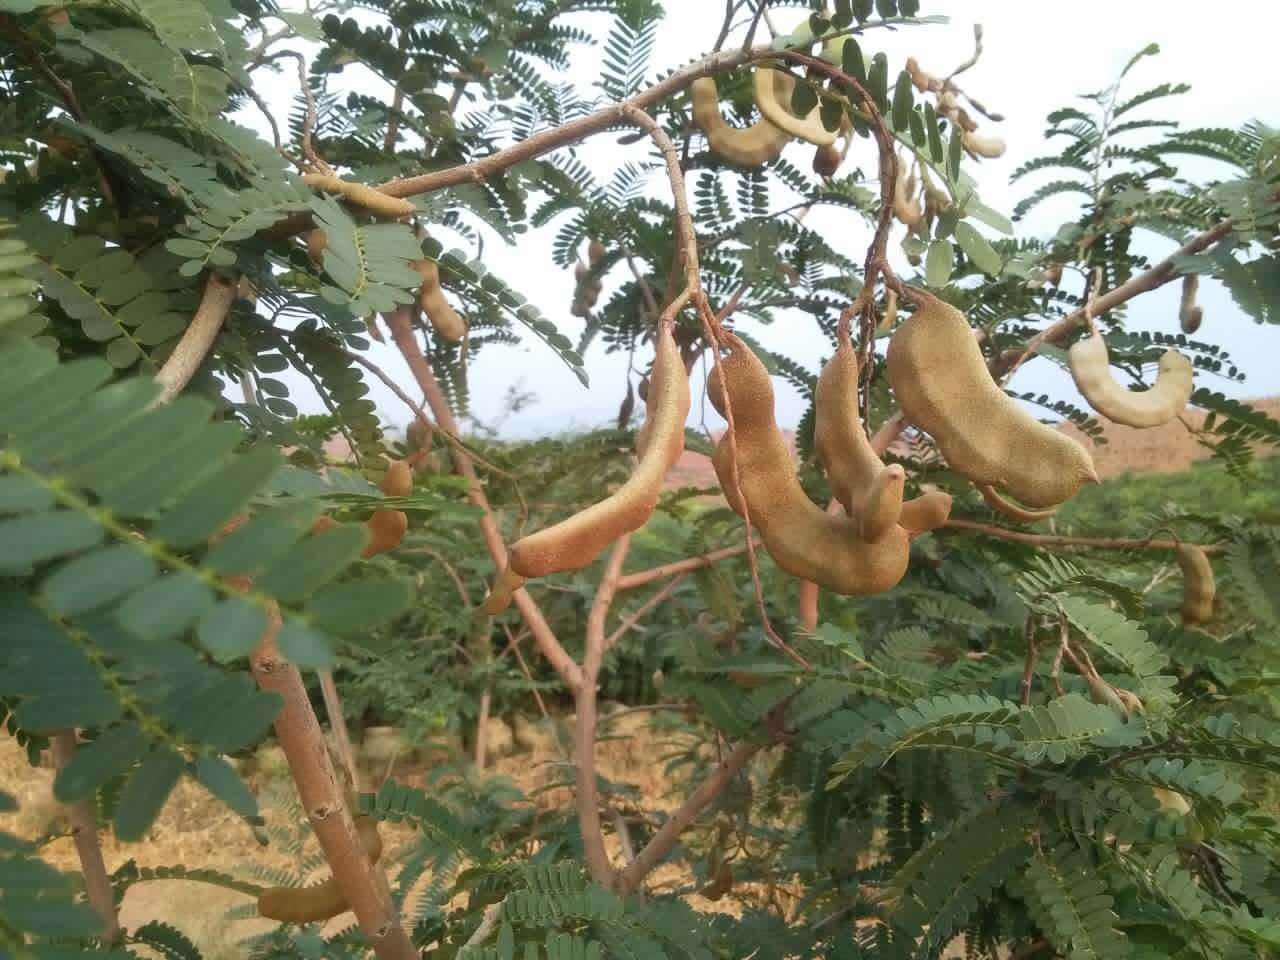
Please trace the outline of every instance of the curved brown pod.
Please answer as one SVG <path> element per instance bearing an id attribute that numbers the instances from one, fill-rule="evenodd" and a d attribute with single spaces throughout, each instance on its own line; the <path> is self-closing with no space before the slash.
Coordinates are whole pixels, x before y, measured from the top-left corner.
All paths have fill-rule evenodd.
<path id="1" fill-rule="evenodd" d="M 1213 570 L 1207 554 L 1199 546 L 1191 544 L 1180 544 L 1175 553 L 1184 581 L 1183 603 L 1180 610 L 1182 622 L 1189 625 L 1206 623 L 1212 619 L 1216 588 Z"/>
<path id="2" fill-rule="evenodd" d="M 708 390 L 713 403 L 727 393 L 732 406 L 735 428 L 721 439 L 714 452 L 713 465 L 730 506 L 741 515 L 744 507 L 737 491 L 738 485 L 749 509 L 751 521 L 759 530 L 766 549 L 782 570 L 843 595 L 877 594 L 895 586 L 906 572 L 910 552 L 907 531 L 895 524 L 878 540 L 870 543 L 861 538 L 858 523 L 849 517 L 829 515 L 810 500 L 799 483 L 790 450 L 774 419 L 773 392 L 768 371 L 754 353 L 734 334 L 725 334 L 728 354 L 719 360 L 721 390 Z M 737 453 L 735 486 L 734 449 Z"/>
<path id="3" fill-rule="evenodd" d="M 527 578 L 583 568 L 594 560 L 610 543 L 644 525 L 656 507 L 667 472 L 684 451 L 684 426 L 691 404 L 688 377 L 670 327 L 664 324 L 658 336 L 646 404 L 646 419 L 637 436 L 638 464 L 628 481 L 611 496 L 562 521 L 520 539 L 510 549 L 506 567 L 483 604 L 486 614 L 500 613 L 510 603 L 511 595 Z"/>
<path id="4" fill-rule="evenodd" d="M 445 297 L 440 283 L 438 266 L 435 261 L 423 258 L 409 264 L 423 279 L 418 295 L 418 304 L 426 315 L 434 330 L 441 338 L 454 343 L 461 341 L 465 335 L 467 328 L 466 322 Z"/>
<path id="5" fill-rule="evenodd" d="M 978 484 L 998 487 L 1031 509 L 1055 506 L 1072 497 L 1084 482 L 1099 482 L 1091 457 L 1084 447 L 1067 435 L 1039 422 L 998 386 L 988 370 L 968 322 L 956 308 L 925 292 L 910 290 L 918 306 L 916 312 L 898 327 L 891 339 L 887 354 L 887 371 L 892 388 L 907 421 L 931 434 L 951 468 Z"/>
<path id="6" fill-rule="evenodd" d="M 877 540 L 897 523 L 902 509 L 905 472 L 901 466 L 886 466 L 870 445 L 858 413 L 859 364 L 849 338 L 841 335 L 836 351 L 824 366 L 817 381 L 814 438 L 815 451 L 826 472 L 833 494 L 848 515 L 858 523 L 860 536 L 867 541 Z"/>
<path id="7" fill-rule="evenodd" d="M 1147 390 L 1140 392 L 1130 391 L 1115 381 L 1111 373 L 1106 342 L 1100 334 L 1095 333 L 1076 342 L 1068 352 L 1069 367 L 1078 389 L 1092 408 L 1111 421 L 1137 428 L 1148 428 L 1169 422 L 1187 406 L 1194 388 L 1192 363 L 1177 350 L 1168 350 L 1161 356 L 1156 383 Z"/>
<path id="8" fill-rule="evenodd" d="M 1193 334 L 1197 332 L 1203 320 L 1203 309 L 1196 304 L 1199 282 L 1199 274 L 1186 274 L 1183 278 L 1180 302 L 1179 316 L 1180 326 L 1184 333 Z"/>
<path id="9" fill-rule="evenodd" d="M 822 122 L 820 105 L 816 105 L 802 118 L 790 110 L 790 102 L 795 89 L 796 79 L 787 72 L 757 65 L 753 77 L 753 89 L 755 102 L 763 117 L 776 127 L 793 137 L 821 147 L 833 145 L 837 137 L 837 132 L 827 130 Z"/>
<path id="10" fill-rule="evenodd" d="M 336 880 L 331 877 L 315 886 L 294 888 L 284 887 L 273 887 L 260 892 L 257 903 L 260 916 L 282 922 L 299 924 L 326 921 L 350 908 Z M 361 816 L 355 818 L 355 827 L 364 849 L 371 862 L 377 864 L 383 849 L 376 818 Z"/>
<path id="11" fill-rule="evenodd" d="M 730 126 L 725 120 L 720 110 L 716 83 L 713 77 L 703 77 L 694 81 L 691 88 L 694 121 L 707 138 L 711 150 L 724 160 L 738 166 L 750 168 L 758 167 L 777 158 L 792 137 L 763 117 L 749 127 L 740 129 Z"/>

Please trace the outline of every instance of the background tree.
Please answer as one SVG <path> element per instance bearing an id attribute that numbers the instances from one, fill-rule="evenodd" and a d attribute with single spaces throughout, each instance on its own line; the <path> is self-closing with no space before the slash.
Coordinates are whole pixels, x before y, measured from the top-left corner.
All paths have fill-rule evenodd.
<path id="1" fill-rule="evenodd" d="M 1013 215 L 1056 193 L 1080 195 L 1080 211 L 1049 239 L 1015 238 L 1001 198 L 981 201 L 965 168 L 1001 148 L 987 134 L 992 111 L 934 64 L 890 64 L 876 37 L 926 21 L 913 1 L 839 2 L 778 37 L 768 8 L 731 0 L 704 57 L 655 80 L 646 64 L 660 7 L 642 1 L 316 4 L 299 14 L 265 3 L 138 0 L 64 6 L 0 0 L 3 118 L 0 261 L 0 691 L 9 729 L 35 761 L 50 744 L 81 857 L 82 885 L 39 861 L 39 844 L 3 836 L 0 945 L 16 957 L 149 947 L 187 957 L 195 946 L 163 923 L 122 931 L 115 908 L 128 886 L 170 876 L 260 895 L 261 886 L 188 864 L 107 872 L 96 838 L 102 820 L 123 840 L 141 840 L 179 779 L 194 778 L 254 827 L 258 801 L 227 760 L 274 732 L 353 927 L 324 939 L 288 926 L 261 946 L 270 955 L 936 957 L 961 934 L 969 956 L 1262 957 L 1280 947 L 1272 777 L 1280 760 L 1273 693 L 1278 539 L 1271 527 L 1213 510 L 1163 510 L 1066 531 L 1028 530 L 993 516 L 921 432 L 905 430 L 879 349 L 927 291 L 965 312 L 996 383 L 1036 357 L 1055 364 L 1086 326 L 1105 332 L 1114 376 L 1137 380 L 1171 343 L 1195 363 L 1201 439 L 1234 476 L 1251 477 L 1253 451 L 1280 441 L 1274 420 L 1206 385 L 1240 373 L 1210 340 L 1222 317 L 1157 338 L 1124 332 L 1127 302 L 1190 275 L 1218 278 L 1253 320 L 1274 322 L 1280 135 L 1258 121 L 1234 130 L 1177 130 L 1157 113 L 1182 85 L 1132 90 L 1131 62 L 1111 87 L 1049 117 L 1054 155 L 1027 160 L 1016 175 L 1041 182 Z M 929 483 L 953 496 L 951 519 L 912 543 L 909 573 L 893 590 L 854 599 L 796 583 L 731 513 L 684 489 L 667 493 L 644 531 L 618 537 L 601 563 L 514 592 L 515 615 L 486 616 L 480 604 L 519 535 L 579 511 L 629 474 L 635 401 L 629 377 L 615 430 L 521 445 L 461 433 L 470 358 L 522 330 L 588 383 L 587 347 L 629 352 L 637 374 L 669 333 L 686 367 L 713 365 L 781 307 L 801 309 L 834 340 L 852 333 L 862 370 L 856 402 L 876 450 L 904 469 L 909 497 Z M 475 770 L 441 777 L 431 793 L 388 780 L 353 804 L 335 666 L 348 704 L 416 718 L 420 734 L 452 715 L 468 723 L 530 690 L 573 712 L 574 807 L 540 819 Z M 843 135 L 848 155 L 797 166 L 794 148 L 745 171 L 726 164 L 692 86 L 711 77 L 733 123 L 754 123 L 756 78 L 766 66 L 782 72 L 786 111 Z M 676 720 L 683 747 L 670 761 L 681 802 L 665 817 L 595 771 L 601 689 Z M 578 344 L 481 261 L 487 230 L 514 244 L 528 227 L 555 223 L 554 264 L 580 267 L 573 311 L 587 321 Z M 598 103 L 550 79 L 585 42 L 605 44 Z M 832 204 L 870 232 L 866 248 L 836 250 L 797 211 Z M 422 838 L 400 857 L 370 858 L 362 835 L 375 820 L 411 821 Z M 1184 563 L 1187 588 L 1156 575 L 1198 544 L 1217 577 L 1217 604 L 1188 617 L 1183 589 L 1213 598 L 1200 566 Z M 416 424 L 404 441 L 385 431 L 368 396 L 370 377 L 393 388 Z M 600 134 L 620 137 L 630 157 L 618 171 L 587 170 L 571 147 Z M 797 431 L 805 491 L 817 503 L 837 495 L 813 457 L 814 410 Z M 298 84 L 297 111 L 282 124 L 260 95 L 267 71 Z M 757 346 L 760 359 L 812 399 L 816 373 Z M 370 340 L 388 337 L 404 359 L 411 388 L 369 359 Z M 1185 154 L 1220 160 L 1223 179 L 1194 184 L 1173 166 Z M 339 749 L 330 755 L 302 671 L 315 671 Z M 1172 252 L 1155 264 L 1130 252 L 1138 229 L 1167 236 Z M 301 416 L 282 371 L 314 387 L 324 412 Z M 1092 414 L 1060 399 L 1024 397 L 1098 434 Z M 689 880 L 673 891 L 645 889 L 654 867 L 672 861 Z M 609 13 L 610 33 L 597 38 L 565 21 L 582 9 Z M 392 87 L 384 102 L 340 76 L 358 65 Z M 741 914 L 695 913 L 686 900 L 735 894 Z M 405 915 L 407 891 L 429 873 L 435 888 L 418 915 Z M 267 115 L 271 144 L 235 121 L 249 106 Z M 918 273 L 900 277 L 890 264 L 891 239 Z M 325 442 L 341 437 L 352 461 L 335 463 Z M 444 248 L 446 229 L 474 250 Z"/>

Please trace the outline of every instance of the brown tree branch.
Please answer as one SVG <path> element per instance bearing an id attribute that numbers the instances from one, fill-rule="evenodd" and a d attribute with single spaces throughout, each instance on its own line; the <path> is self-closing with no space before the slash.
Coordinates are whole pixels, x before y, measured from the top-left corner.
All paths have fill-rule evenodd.
<path id="1" fill-rule="evenodd" d="M 399 308 L 383 315 L 393 339 L 414 376 L 437 422 L 443 430 L 457 436 L 458 424 L 451 408 L 414 334 L 408 308 Z M 575 690 L 582 684 L 582 670 L 563 648 L 532 597 L 523 588 L 515 591 L 514 602 L 540 650 L 571 690 Z M 506 548 L 469 454 L 455 444 L 451 448 L 455 471 L 468 481 L 468 495 L 471 502 L 483 511 L 478 523 L 488 551 L 497 569 L 505 569 L 507 555 Z"/>
<path id="2" fill-rule="evenodd" d="M 334 768 L 319 725 L 297 668 L 282 657 L 275 643 L 281 624 L 278 612 L 274 612 L 267 629 L 250 658 L 252 675 L 262 690 L 280 695 L 284 704 L 274 720 L 274 728 L 299 792 L 299 797 L 335 879 L 361 928 L 380 960 L 417 960 L 418 954 L 396 918 L 385 875 L 371 863 L 355 831 L 354 821 L 344 799 L 345 791 Z"/>
<path id="3" fill-rule="evenodd" d="M 361 792 L 361 780 L 345 717 L 342 702 L 336 687 L 332 671 L 325 669 L 317 671 L 326 712 L 330 727 L 333 734 L 338 754 L 345 767 L 353 788 L 357 792 Z"/>
<path id="4" fill-rule="evenodd" d="M 666 600 L 679 586 L 687 574 L 679 573 L 674 576 L 660 589 L 642 603 L 640 607 L 622 619 L 617 627 L 605 640 L 605 647 L 606 651 L 610 648 L 647 613 Z"/>
<path id="5" fill-rule="evenodd" d="M 648 874 L 674 847 L 680 835 L 717 796 L 726 789 L 733 779 L 763 747 L 761 743 L 743 742 L 731 751 L 708 778 L 704 780 L 660 828 L 635 858 L 617 874 L 617 888 L 622 894 L 633 892 Z"/>
<path id="6" fill-rule="evenodd" d="M 586 649 L 582 665 L 582 682 L 575 692 L 576 717 L 575 721 L 574 758 L 577 812 L 588 870 L 593 880 L 606 887 L 613 887 L 614 873 L 604 846 L 595 760 L 598 676 L 606 649 L 605 627 L 610 607 L 617 590 L 618 579 L 630 545 L 631 535 L 626 533 L 614 543 L 588 615 L 585 634 Z"/>
<path id="7" fill-rule="evenodd" d="M 106 869 L 98 835 L 96 817 L 93 803 L 89 799 L 66 804 L 73 839 L 80 863 L 88 902 L 102 920 L 102 939 L 109 944 L 117 941 L 121 934 L 111 881 Z M 78 739 L 75 729 L 65 729 L 53 734 L 51 745 L 55 766 L 60 771 L 70 763 L 77 749 Z"/>
<path id="8" fill-rule="evenodd" d="M 217 273 L 209 273 L 203 295 L 191 322 L 155 377 L 162 389 L 154 404 L 161 405 L 170 402 L 187 386 L 212 348 L 236 297 L 237 283 Z"/>
<path id="9" fill-rule="evenodd" d="M 1185 545 L 1194 545 L 1184 541 L 1168 539 L 1104 538 L 1034 534 L 1017 531 L 976 521 L 953 517 L 944 522 L 942 529 L 975 534 L 1042 547 L 1073 547 L 1099 549 L 1171 551 Z M 1208 555 L 1218 555 L 1226 552 L 1226 544 L 1206 544 L 1198 546 Z"/>
<path id="10" fill-rule="evenodd" d="M 643 586 L 657 580 L 708 567 L 722 560 L 738 556 L 747 552 L 747 546 L 745 542 L 696 556 L 621 576 L 618 582 L 618 590 L 628 590 Z M 760 540 L 754 540 L 755 546 L 761 546 Z"/>

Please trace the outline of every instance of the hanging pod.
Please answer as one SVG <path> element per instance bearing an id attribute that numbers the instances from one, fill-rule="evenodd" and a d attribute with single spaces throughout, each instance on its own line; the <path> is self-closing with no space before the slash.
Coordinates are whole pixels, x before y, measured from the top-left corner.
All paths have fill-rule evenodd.
<path id="1" fill-rule="evenodd" d="M 1069 367 L 1078 389 L 1092 408 L 1111 421 L 1136 428 L 1148 428 L 1169 422 L 1186 407 L 1194 388 L 1192 363 L 1178 351 L 1168 350 L 1161 356 L 1156 383 L 1150 388 L 1141 392 L 1130 391 L 1115 381 L 1112 375 L 1105 338 L 1096 332 L 1077 341 L 1068 352 Z"/>
<path id="2" fill-rule="evenodd" d="M 1099 482 L 1094 466 L 1085 448 L 1062 432 L 1040 423 L 999 387 L 990 374 L 970 326 L 961 311 L 925 292 L 910 290 L 918 309 L 892 334 L 886 358 L 890 384 L 907 421 L 932 435 L 949 466 L 978 485 L 995 487 L 1031 509 L 1053 507 L 1072 497 L 1084 482 Z"/>
<path id="3" fill-rule="evenodd" d="M 909 554 L 908 531 L 893 523 L 878 540 L 870 542 L 862 538 L 858 522 L 847 516 L 831 516 L 812 502 L 799 483 L 790 449 L 774 418 L 774 398 L 768 371 L 754 353 L 734 334 L 724 334 L 728 353 L 720 359 L 707 394 L 722 416 L 725 412 L 725 394 L 732 406 L 734 426 L 716 445 L 712 462 L 731 509 L 744 516 L 744 498 L 751 522 L 760 532 L 765 548 L 782 570 L 843 595 L 861 595 L 885 592 L 895 586 L 906 572 Z"/>
<path id="4" fill-rule="evenodd" d="M 819 147 L 832 146 L 835 142 L 838 132 L 827 130 L 822 122 L 820 105 L 816 105 L 803 117 L 798 116 L 789 108 L 797 81 L 795 77 L 785 71 L 760 66 L 755 69 L 753 76 L 753 88 L 756 105 L 765 119 L 792 137 L 806 141 Z"/>
<path id="5" fill-rule="evenodd" d="M 667 472 L 684 451 L 684 427 L 691 403 L 688 376 L 670 328 L 664 324 L 658 336 L 646 402 L 646 419 L 637 436 L 638 462 L 629 480 L 611 496 L 558 523 L 520 539 L 510 548 L 506 568 L 499 576 L 482 607 L 487 614 L 497 614 L 509 605 L 512 594 L 527 578 L 583 568 L 593 561 L 610 543 L 644 525 L 656 507 Z"/>
<path id="6" fill-rule="evenodd" d="M 716 82 L 712 77 L 703 77 L 694 81 L 691 87 L 694 122 L 704 134 L 712 151 L 728 163 L 747 168 L 759 167 L 778 158 L 791 136 L 763 117 L 747 128 L 734 128 L 726 122 L 720 110 Z"/>

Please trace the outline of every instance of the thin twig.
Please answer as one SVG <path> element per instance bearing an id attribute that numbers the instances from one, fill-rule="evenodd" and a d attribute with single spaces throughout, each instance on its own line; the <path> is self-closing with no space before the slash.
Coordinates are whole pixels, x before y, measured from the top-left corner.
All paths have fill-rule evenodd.
<path id="1" fill-rule="evenodd" d="M 679 586 L 687 574 L 679 573 L 673 577 L 658 591 L 650 597 L 633 612 L 624 617 L 614 631 L 605 639 L 605 650 L 609 649 L 647 613 L 667 599 Z"/>
<path id="2" fill-rule="evenodd" d="M 352 745 L 341 699 L 337 690 L 332 671 L 325 669 L 317 671 L 330 728 L 333 733 L 338 754 L 346 768 L 353 789 L 357 792 L 361 792 L 361 780 Z"/>
<path id="3" fill-rule="evenodd" d="M 742 555 L 748 550 L 745 542 L 696 556 L 625 575 L 620 578 L 618 584 L 619 591 L 633 589 L 661 579 L 708 567 L 722 560 Z M 756 547 L 761 545 L 760 540 L 753 540 Z"/>
<path id="4" fill-rule="evenodd" d="M 1187 542 L 1167 539 L 1100 538 L 1026 533 L 971 520 L 953 517 L 943 523 L 943 529 L 975 534 L 1042 547 L 1073 547 L 1097 549 L 1174 551 Z M 1226 544 L 1205 544 L 1198 547 L 1208 555 L 1224 554 L 1226 550 Z"/>

